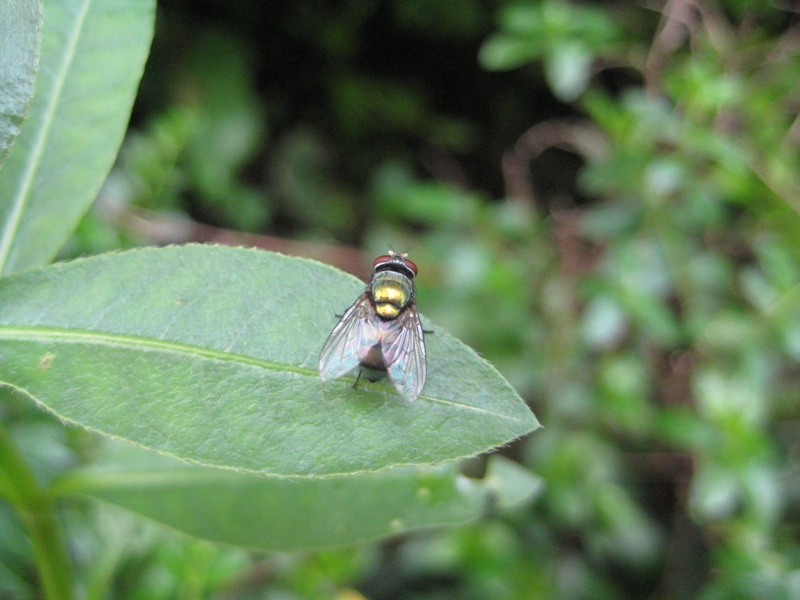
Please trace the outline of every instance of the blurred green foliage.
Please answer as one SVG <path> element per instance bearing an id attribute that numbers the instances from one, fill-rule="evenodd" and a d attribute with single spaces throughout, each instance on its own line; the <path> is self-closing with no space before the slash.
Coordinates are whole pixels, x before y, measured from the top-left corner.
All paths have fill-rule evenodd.
<path id="1" fill-rule="evenodd" d="M 368 258 L 390 247 L 409 252 L 419 266 L 418 303 L 425 315 L 483 353 L 527 399 L 546 428 L 504 451 L 545 479 L 541 496 L 525 509 L 490 508 L 486 520 L 471 526 L 329 552 L 264 556 L 192 540 L 98 504 L 62 507 L 81 580 L 90 598 L 694 598 L 800 598 L 798 445 L 800 441 L 800 117 L 798 18 L 788 5 L 750 0 L 658 3 L 658 11 L 630 1 L 607 4 L 550 0 L 523 2 L 372 0 L 289 2 L 164 0 L 156 40 L 126 142 L 99 205 L 74 237 L 67 255 L 176 239 L 147 224 L 174 213 L 212 226 L 288 238 L 357 245 Z M 43 478 L 92 458 L 92 438 L 10 403 L 0 415 Z M 17 518 L 0 504 L 0 592 L 16 599 L 37 597 L 28 554 Z M 107 204 L 122 205 L 121 217 L 108 218 Z"/>

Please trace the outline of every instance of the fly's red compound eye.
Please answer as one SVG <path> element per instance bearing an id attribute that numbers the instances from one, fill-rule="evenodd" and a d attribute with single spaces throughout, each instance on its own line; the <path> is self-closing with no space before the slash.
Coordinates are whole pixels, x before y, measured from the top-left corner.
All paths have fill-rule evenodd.
<path id="1" fill-rule="evenodd" d="M 417 267 L 414 262 L 411 261 L 407 259 L 404 259 L 404 262 L 407 267 L 413 272 L 415 276 L 419 273 Z"/>
<path id="2" fill-rule="evenodd" d="M 373 263 L 373 268 L 377 268 L 380 265 L 390 262 L 392 257 L 388 255 L 382 255 L 375 259 Z"/>
<path id="3" fill-rule="evenodd" d="M 380 256 L 373 261 L 373 269 L 377 270 L 392 263 L 396 265 L 402 264 L 408 271 L 412 277 L 417 275 L 418 273 L 417 267 L 414 262 L 407 259 L 405 254 L 389 253 L 391 254 Z"/>

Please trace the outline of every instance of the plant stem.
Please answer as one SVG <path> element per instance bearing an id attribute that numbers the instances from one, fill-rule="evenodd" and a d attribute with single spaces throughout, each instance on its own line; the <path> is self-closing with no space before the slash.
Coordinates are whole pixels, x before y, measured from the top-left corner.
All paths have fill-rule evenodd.
<path id="1" fill-rule="evenodd" d="M 72 573 L 65 542 L 55 512 L 55 506 L 51 497 L 43 490 L 17 446 L 6 427 L 0 424 L 0 495 L 5 496 L 17 511 L 25 525 L 34 550 L 44 595 L 47 600 L 71 600 L 73 596 Z"/>

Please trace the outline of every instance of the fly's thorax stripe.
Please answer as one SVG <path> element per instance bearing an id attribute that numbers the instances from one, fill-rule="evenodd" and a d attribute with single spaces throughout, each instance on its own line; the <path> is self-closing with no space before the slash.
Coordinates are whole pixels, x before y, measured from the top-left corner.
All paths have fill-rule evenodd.
<path id="1" fill-rule="evenodd" d="M 411 299 L 413 292 L 413 285 L 410 279 L 403 274 L 391 271 L 382 271 L 374 275 L 371 284 L 371 293 L 377 312 L 381 317 L 389 319 L 397 317 Z"/>

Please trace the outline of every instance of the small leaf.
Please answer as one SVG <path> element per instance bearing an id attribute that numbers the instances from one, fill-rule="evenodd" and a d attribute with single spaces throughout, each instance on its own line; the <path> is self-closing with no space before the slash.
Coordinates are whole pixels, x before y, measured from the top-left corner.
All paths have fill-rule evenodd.
<path id="1" fill-rule="evenodd" d="M 527 38 L 517 38 L 504 35 L 494 35 L 483 44 L 479 52 L 479 62 L 484 69 L 491 70 L 510 70 L 533 62 L 541 57 L 544 49 L 541 43 L 535 39 Z"/>
<path id="2" fill-rule="evenodd" d="M 500 10 L 500 23 L 502 30 L 514 36 L 534 38 L 542 38 L 546 34 L 547 18 L 548 13 L 554 12 L 551 5 L 535 5 L 520 3 L 507 5 Z"/>
<path id="3" fill-rule="evenodd" d="M 458 474 L 454 464 L 433 468 L 402 467 L 375 473 L 299 480 L 261 476 L 207 467 L 194 466 L 126 444 L 114 443 L 102 464 L 70 473 L 55 485 L 55 494 L 84 494 L 112 503 L 200 538 L 254 548 L 283 551 L 336 545 L 401 533 L 420 528 L 461 523 L 478 517 L 484 505 L 485 486 Z"/>
<path id="4" fill-rule="evenodd" d="M 590 80 L 593 55 L 583 43 L 577 42 L 562 42 L 554 45 L 545 62 L 545 76 L 554 95 L 563 102 L 570 102 L 576 100 L 587 88 Z"/>
<path id="5" fill-rule="evenodd" d="M 421 182 L 416 179 L 404 168 L 398 165 L 388 165 L 383 167 L 376 177 L 374 194 L 383 214 L 393 217 L 403 218 L 422 223 L 431 223 L 443 228 L 450 227 L 466 227 L 477 219 L 479 199 L 450 184 Z"/>
<path id="6" fill-rule="evenodd" d="M 0 172 L 0 272 L 6 274 L 46 263 L 58 252 L 96 196 L 114 160 L 124 133 L 153 32 L 154 0 L 48 0 L 45 4 L 41 59 L 34 98 L 26 121 L 17 139 L 15 149 Z"/>
<path id="7" fill-rule="evenodd" d="M 498 455 L 492 455 L 488 462 L 486 475 L 482 482 L 485 487 L 494 494 L 498 505 L 504 508 L 514 508 L 529 501 L 543 491 L 544 483 L 543 479 L 535 475 L 522 466 L 515 462 Z"/>
<path id="8" fill-rule="evenodd" d="M 26 112 L 33 96 L 41 37 L 42 17 L 42 9 L 40 0 L 22 0 L 0 3 L 0 166 L 4 162 L 18 133 Z"/>
<path id="9" fill-rule="evenodd" d="M 25 392 L 64 420 L 193 462 L 265 474 L 293 476 L 315 476 L 373 471 L 393 466 L 435 464 L 483 452 L 538 428 L 535 417 L 499 373 L 471 350 L 441 330 L 426 336 L 429 360 L 427 385 L 416 403 L 405 402 L 389 384 L 363 384 L 353 390 L 353 376 L 323 383 L 316 372 L 319 352 L 336 319 L 364 289 L 364 283 L 320 263 L 260 251 L 195 245 L 103 255 L 0 279 L 0 379 Z"/>

